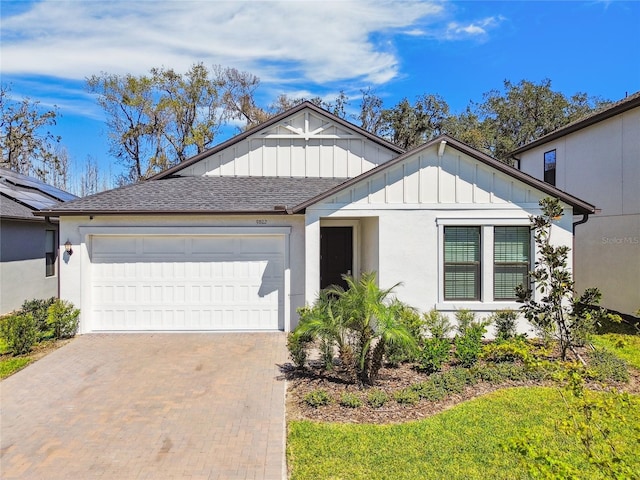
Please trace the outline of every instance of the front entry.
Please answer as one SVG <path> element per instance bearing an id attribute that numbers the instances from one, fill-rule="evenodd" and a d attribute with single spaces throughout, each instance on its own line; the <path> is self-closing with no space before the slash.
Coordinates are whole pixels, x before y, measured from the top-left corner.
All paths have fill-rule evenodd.
<path id="1" fill-rule="evenodd" d="M 352 275 L 353 263 L 353 227 L 350 226 L 346 227 L 321 227 L 320 252 L 320 288 L 323 289 L 333 285 L 339 285 L 346 289 L 347 285 L 342 276 L 343 274 Z"/>

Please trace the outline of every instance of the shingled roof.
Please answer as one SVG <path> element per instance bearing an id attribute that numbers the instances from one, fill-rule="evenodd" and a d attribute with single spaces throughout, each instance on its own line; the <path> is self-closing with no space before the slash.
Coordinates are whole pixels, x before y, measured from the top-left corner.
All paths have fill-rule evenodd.
<path id="1" fill-rule="evenodd" d="M 147 181 L 103 192 L 73 201 L 58 204 L 37 214 L 46 216 L 108 214 L 187 214 L 220 213 L 225 214 L 262 213 L 283 214 L 292 208 L 337 186 L 348 179 L 330 178 L 220 177 L 200 176 L 202 177 L 171 177 Z"/>

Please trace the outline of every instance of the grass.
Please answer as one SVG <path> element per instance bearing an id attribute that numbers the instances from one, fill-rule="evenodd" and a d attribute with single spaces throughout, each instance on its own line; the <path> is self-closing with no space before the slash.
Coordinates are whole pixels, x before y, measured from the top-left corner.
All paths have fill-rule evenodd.
<path id="1" fill-rule="evenodd" d="M 593 343 L 597 346 L 608 350 L 620 358 L 624 360 L 630 365 L 640 370 L 640 336 L 616 333 L 608 333 L 601 335 L 597 335 L 593 337 Z"/>
<path id="2" fill-rule="evenodd" d="M 0 379 L 3 379 L 15 373 L 23 368 L 33 361 L 31 357 L 9 357 L 0 359 Z"/>
<path id="3" fill-rule="evenodd" d="M 294 421 L 289 424 L 287 453 L 293 480 L 319 479 L 412 479 L 435 478 L 462 479 L 523 479 L 530 478 L 514 453 L 505 452 L 503 446 L 511 440 L 527 434 L 544 440 L 544 445 L 561 459 L 581 468 L 587 478 L 599 478 L 599 471 L 585 460 L 575 439 L 558 432 L 556 427 L 566 409 L 558 389 L 540 387 L 522 388 L 502 390 L 459 405 L 443 413 L 422 421 L 393 425 L 324 424 L 306 421 Z M 640 452 L 633 440 L 623 440 L 622 450 L 626 461 L 640 469 Z M 635 438 L 631 426 L 618 426 L 615 433 L 623 439 Z M 630 416 L 638 428 L 640 419 L 639 397 L 634 396 L 634 411 Z"/>
<path id="4" fill-rule="evenodd" d="M 19 356 L 12 356 L 8 351 L 7 343 L 0 337 L 0 380 L 7 378 L 25 367 L 35 361 L 60 347 L 68 342 L 65 341 L 57 341 L 53 339 L 47 339 L 42 341 L 34 346 L 32 351 L 28 354 Z"/>

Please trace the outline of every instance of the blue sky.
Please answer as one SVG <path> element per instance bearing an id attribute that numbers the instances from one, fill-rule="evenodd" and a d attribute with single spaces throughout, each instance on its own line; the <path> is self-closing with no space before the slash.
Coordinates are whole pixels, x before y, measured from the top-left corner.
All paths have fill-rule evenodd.
<path id="1" fill-rule="evenodd" d="M 61 116 L 53 132 L 61 137 L 77 169 L 89 155 L 100 162 L 102 170 L 118 173 L 121 167 L 109 157 L 104 118 L 93 97 L 85 91 L 84 78 L 102 72 L 144 74 L 151 68 L 163 66 L 185 71 L 192 63 L 217 64 L 248 71 L 262 78 L 257 100 L 265 106 L 281 92 L 296 96 L 321 96 L 331 100 L 341 89 L 356 100 L 361 88 L 372 87 L 389 108 L 405 96 L 412 101 L 421 94 L 441 94 L 455 113 L 463 110 L 471 100 L 481 102 L 483 92 L 501 88 L 504 81 L 551 79 L 553 88 L 569 95 L 580 92 L 616 101 L 640 89 L 640 1 L 410 1 L 394 2 L 372 1 L 186 1 L 2 1 L 0 63 L 3 83 L 11 83 L 14 97 L 28 96 L 46 106 L 57 104 Z"/>

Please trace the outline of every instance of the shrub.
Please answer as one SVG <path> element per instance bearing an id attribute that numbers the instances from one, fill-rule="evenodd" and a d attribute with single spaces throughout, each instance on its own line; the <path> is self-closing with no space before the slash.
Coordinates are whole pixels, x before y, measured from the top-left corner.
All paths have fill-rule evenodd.
<path id="1" fill-rule="evenodd" d="M 367 400 L 368 404 L 373 408 L 379 408 L 383 406 L 389 401 L 389 397 L 387 393 L 382 390 L 377 389 L 373 389 L 368 393 Z"/>
<path id="2" fill-rule="evenodd" d="M 47 321 L 48 315 L 48 308 L 56 301 L 55 296 L 47 299 L 39 299 L 25 300 L 22 305 L 21 310 L 25 313 L 31 314 L 33 316 L 36 327 L 38 330 L 42 339 L 49 334 L 50 327 Z"/>
<path id="3" fill-rule="evenodd" d="M 7 345 L 8 349 L 15 355 L 20 355 L 30 352 L 33 346 L 38 341 L 38 330 L 32 314 L 28 313 L 19 312 L 8 316 L 2 320 L 0 332 Z"/>
<path id="4" fill-rule="evenodd" d="M 408 362 L 415 361 L 418 357 L 415 345 L 419 344 L 422 338 L 423 321 L 415 309 L 395 299 L 391 306 L 396 312 L 396 318 L 399 325 L 404 327 L 414 340 L 413 344 L 398 344 L 396 343 L 387 345 L 387 350 L 385 354 L 385 358 L 390 365 L 394 366 L 404 362 Z"/>
<path id="5" fill-rule="evenodd" d="M 448 360 L 450 355 L 451 344 L 448 338 L 433 337 L 424 340 L 422 349 L 419 358 L 419 368 L 427 373 L 433 373 L 439 371 Z"/>
<path id="6" fill-rule="evenodd" d="M 496 341 L 513 339 L 516 335 L 517 312 L 510 309 L 504 309 L 496 312 L 490 316 L 490 321 L 495 324 L 496 334 Z"/>
<path id="7" fill-rule="evenodd" d="M 457 329 L 460 335 L 464 335 L 469 328 L 475 323 L 475 313 L 470 311 L 466 309 L 460 309 L 455 313 L 457 324 Z"/>
<path id="8" fill-rule="evenodd" d="M 597 349 L 592 353 L 588 373 L 589 378 L 602 381 L 606 381 L 629 382 L 629 374 L 626 362 L 610 352 L 603 349 Z"/>
<path id="9" fill-rule="evenodd" d="M 53 335 L 55 339 L 68 338 L 74 337 L 78 329 L 78 318 L 81 310 L 74 308 L 72 303 L 57 298 L 48 309 L 48 313 L 47 322 L 53 330 Z"/>
<path id="10" fill-rule="evenodd" d="M 311 407 L 316 408 L 327 405 L 331 402 L 331 398 L 329 394 L 324 390 L 319 389 L 309 392 L 304 398 L 304 402 Z"/>
<path id="11" fill-rule="evenodd" d="M 447 316 L 433 309 L 423 314 L 423 322 L 426 329 L 431 335 L 433 337 L 444 338 L 448 338 L 453 331 L 453 327 L 450 322 Z"/>
<path id="12" fill-rule="evenodd" d="M 436 401 L 444 399 L 447 395 L 446 391 L 443 387 L 432 380 L 428 380 L 430 381 L 417 383 L 409 387 L 416 393 L 420 399 L 423 399 L 429 401 Z"/>
<path id="13" fill-rule="evenodd" d="M 517 361 L 528 362 L 534 357 L 533 348 L 527 341 L 521 338 L 515 338 L 505 341 L 491 343 L 483 347 L 480 357 L 485 360 L 493 362 L 510 362 Z"/>
<path id="14" fill-rule="evenodd" d="M 362 406 L 363 402 L 355 393 L 345 392 L 340 399 L 340 405 L 349 408 L 358 408 Z"/>
<path id="15" fill-rule="evenodd" d="M 398 391 L 394 394 L 394 398 L 397 403 L 407 405 L 413 405 L 419 402 L 419 397 L 417 393 L 409 387 Z"/>
<path id="16" fill-rule="evenodd" d="M 473 376 L 468 369 L 459 367 L 437 374 L 432 377 L 433 383 L 443 389 L 447 394 L 462 393 L 466 387 L 474 382 Z"/>
<path id="17" fill-rule="evenodd" d="M 464 326 L 464 330 L 460 330 L 460 335 L 455 338 L 455 354 L 459 364 L 465 367 L 469 367 L 476 363 L 482 350 L 482 338 L 486 330 L 486 322 L 472 322 Z"/>
<path id="18" fill-rule="evenodd" d="M 287 347 L 289 354 L 294 366 L 297 368 L 304 368 L 306 363 L 308 352 L 307 348 L 312 339 L 311 335 L 298 334 L 294 332 L 290 332 L 287 337 Z"/>

